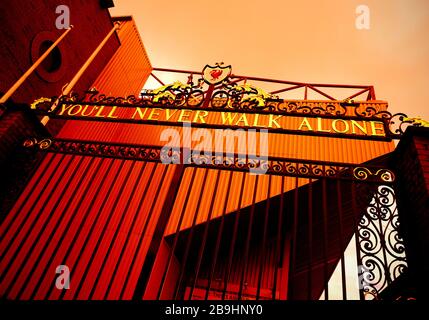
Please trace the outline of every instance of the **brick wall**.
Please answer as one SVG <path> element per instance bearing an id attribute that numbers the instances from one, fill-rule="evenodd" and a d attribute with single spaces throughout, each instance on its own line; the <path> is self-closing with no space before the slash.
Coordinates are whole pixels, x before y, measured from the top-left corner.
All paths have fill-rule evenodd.
<path id="1" fill-rule="evenodd" d="M 429 260 L 428 256 L 429 250 L 429 128 L 409 127 L 406 133 L 400 142 L 395 152 L 395 158 L 397 178 L 397 193 L 402 236 L 404 237 L 409 268 L 409 273 L 411 280 L 416 288 L 418 298 L 428 297 L 428 292 L 427 287 L 429 283 Z"/>
<path id="2" fill-rule="evenodd" d="M 47 136 L 48 134 L 46 130 L 32 113 L 25 111 L 26 106 L 22 105 L 13 105 L 5 112 L 0 117 L 0 222 L 4 219 L 9 210 L 16 200 L 19 195 L 21 190 L 26 184 L 35 170 L 39 161 L 43 158 L 44 154 L 31 152 L 22 147 L 23 142 L 26 137 L 37 136 Z"/>
<path id="3" fill-rule="evenodd" d="M 53 71 L 52 77 L 45 70 L 41 70 L 42 66 L 36 69 L 13 95 L 7 104 L 8 110 L 4 112 L 0 105 L 0 221 L 2 220 L 14 198 L 31 174 L 40 156 L 30 155 L 22 152 L 21 146 L 25 138 L 40 134 L 44 136 L 50 135 L 40 124 L 36 117 L 25 111 L 25 104 L 29 104 L 38 98 L 59 95 L 63 86 L 71 80 L 74 75 L 112 28 L 113 24 L 108 10 L 100 7 L 100 1 L 66 0 L 60 2 L 52 0 L 44 1 L 0 1 L 0 18 L 3 28 L 0 34 L 0 95 L 8 90 L 42 53 L 36 44 L 46 39 L 55 41 L 64 31 L 56 28 L 55 21 L 58 16 L 55 12 L 56 7 L 61 4 L 70 7 L 70 22 L 74 27 L 59 45 L 61 63 L 58 70 Z M 87 90 L 94 82 L 120 46 L 119 38 L 113 34 L 75 86 L 74 91 L 81 92 Z M 51 134 L 57 133 L 65 121 L 50 121 L 47 128 Z"/>
<path id="4" fill-rule="evenodd" d="M 55 21 L 58 16 L 54 11 L 58 5 L 67 5 L 70 9 L 70 22 L 74 27 L 59 45 L 61 56 L 60 74 L 52 79 L 44 79 L 39 72 L 40 66 L 11 97 L 14 102 L 21 103 L 30 103 L 41 97 L 49 97 L 60 94 L 63 86 L 68 83 L 113 26 L 108 10 L 101 7 L 99 1 L 71 0 L 56 1 L 52 0 L 43 1 L 0 1 L 0 19 L 2 26 L 2 32 L 0 32 L 0 64 L 1 68 L 0 77 L 0 92 L 6 92 L 32 64 L 37 57 L 32 56 L 35 42 L 39 42 L 50 35 L 54 41 L 65 31 L 56 29 Z M 89 88 L 109 61 L 120 45 L 118 37 L 114 35 L 109 40 L 79 81 L 75 87 L 76 91 L 80 92 Z M 35 52 L 39 53 L 38 47 Z"/>

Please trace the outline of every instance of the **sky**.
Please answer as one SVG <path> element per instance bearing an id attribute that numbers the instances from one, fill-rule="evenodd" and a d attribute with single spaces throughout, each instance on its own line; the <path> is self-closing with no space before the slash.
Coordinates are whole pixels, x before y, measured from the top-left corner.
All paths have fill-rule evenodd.
<path id="1" fill-rule="evenodd" d="M 221 61 L 232 65 L 234 74 L 306 82 L 374 85 L 377 99 L 388 101 L 391 113 L 403 112 L 411 116 L 421 116 L 429 121 L 429 40 L 429 0 L 303 0 L 299 1 L 279 0 L 228 0 L 204 1 L 114 0 L 115 7 L 110 10 L 112 16 L 133 15 L 153 67 L 159 67 L 200 71 L 206 65 Z M 355 8 L 362 3 L 369 8 L 370 29 L 358 30 L 354 24 L 358 15 Z M 165 83 L 174 82 L 176 76 L 163 73 L 156 73 Z"/>

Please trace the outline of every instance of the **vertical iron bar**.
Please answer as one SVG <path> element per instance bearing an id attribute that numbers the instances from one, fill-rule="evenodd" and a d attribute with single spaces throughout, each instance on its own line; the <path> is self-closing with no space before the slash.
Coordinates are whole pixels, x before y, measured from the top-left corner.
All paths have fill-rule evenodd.
<path id="1" fill-rule="evenodd" d="M 255 186 L 251 205 L 249 221 L 246 240 L 243 266 L 241 274 L 240 284 L 238 296 L 238 300 L 241 300 L 243 291 L 243 287 L 247 271 L 248 263 L 248 255 L 250 247 L 251 238 L 253 225 L 253 221 L 255 209 L 255 205 L 257 192 L 258 188 L 259 175 L 257 175 L 255 181 Z"/>
<path id="2" fill-rule="evenodd" d="M 390 275 L 389 270 L 386 252 L 386 250 L 385 235 L 383 230 L 382 219 L 381 214 L 382 216 L 382 204 L 380 199 L 380 195 L 379 188 L 384 186 L 381 186 L 377 185 L 374 197 L 377 210 L 378 221 L 379 225 L 379 230 L 378 230 L 380 238 L 381 246 L 381 250 L 383 254 L 384 266 L 385 277 L 388 285 L 392 284 L 391 283 Z"/>
<path id="3" fill-rule="evenodd" d="M 221 236 L 223 232 L 225 214 L 226 214 L 227 207 L 231 185 L 232 180 L 234 172 L 232 170 L 229 174 L 228 184 L 225 199 L 220 225 L 218 231 L 215 248 L 212 259 L 212 264 L 210 272 L 209 277 L 207 288 L 205 296 L 205 300 L 209 299 L 208 298 L 211 287 L 211 285 L 215 271 L 217 260 L 219 249 L 220 248 Z"/>
<path id="4" fill-rule="evenodd" d="M 191 244 L 193 238 L 193 234 L 195 230 L 196 222 L 199 215 L 199 210 L 203 197 L 204 190 L 203 189 L 206 184 L 209 169 L 202 169 L 204 170 L 204 174 L 201 187 L 201 191 L 198 199 L 191 227 L 187 239 L 185 252 L 182 261 L 182 263 L 178 280 L 176 284 L 174 299 L 176 300 L 178 297 L 181 285 L 183 280 L 183 276 L 185 272 L 185 269 L 188 257 Z"/>
<path id="5" fill-rule="evenodd" d="M 141 300 L 143 297 L 152 271 L 154 266 L 155 259 L 161 245 L 164 235 L 166 227 L 171 216 L 171 213 L 179 191 L 185 167 L 184 165 L 177 165 L 174 172 L 166 195 L 164 204 L 159 215 L 152 237 L 149 247 L 146 253 L 145 259 L 143 264 L 133 296 L 133 300 Z M 127 284 L 130 279 L 130 274 L 143 244 L 144 236 L 151 220 L 152 212 L 157 202 L 153 201 L 143 228 L 142 234 L 141 236 L 131 264 L 127 274 L 126 283 Z M 171 165 L 161 165 L 163 166 L 161 179 L 156 191 L 156 197 L 158 197 L 168 170 Z M 126 285 L 124 285 L 121 292 L 121 298 L 126 290 Z"/>
<path id="6" fill-rule="evenodd" d="M 206 223 L 203 237 L 201 245 L 199 250 L 195 276 L 194 279 L 190 292 L 189 296 L 189 300 L 191 300 L 197 283 L 201 265 L 207 239 L 209 226 L 213 215 L 214 210 L 213 209 L 216 196 L 216 194 L 215 193 L 218 187 L 219 181 L 220 170 L 216 170 L 216 180 L 210 206 L 208 217 Z"/>
<path id="7" fill-rule="evenodd" d="M 146 253 L 146 255 L 142 270 L 138 279 L 137 285 L 134 291 L 133 300 L 140 300 L 143 298 L 152 268 L 155 261 L 155 256 L 150 256 L 151 245 L 159 248 L 163 236 L 155 238 L 155 233 L 152 238 L 152 242 L 157 242 L 150 245 Z M 130 280 L 131 272 L 135 264 L 140 251 L 143 245 L 143 240 L 149 226 L 149 223 L 152 219 L 153 208 L 155 207 L 155 198 L 151 205 L 144 223 L 140 238 L 133 256 L 133 259 L 131 263 L 126 276 L 125 277 L 125 281 L 120 294 L 120 299 L 123 299 L 128 283 Z M 166 198 L 167 200 L 169 195 L 172 197 L 170 205 L 164 207 L 165 211 L 170 210 L 175 201 L 183 172 L 183 166 L 176 168 L 175 176 L 177 174 L 173 179 L 169 192 Z M 161 178 L 155 193 L 158 196 L 162 186 L 162 182 L 167 174 L 168 169 L 167 165 L 163 165 L 162 170 Z M 142 196 L 139 205 L 139 209 L 140 209 L 145 197 Z M 155 172 L 159 165 L 155 163 L 154 172 Z M 168 217 L 163 218 L 168 220 L 168 218 L 170 213 L 164 212 Z M 159 221 L 163 212 L 162 212 L 157 221 Z M 174 182 L 178 185 L 173 186 Z M 173 180 L 177 178 L 177 182 Z"/>
<path id="8" fill-rule="evenodd" d="M 327 196 L 326 184 L 327 184 L 326 178 L 322 178 L 322 195 L 323 217 L 323 265 L 324 271 L 323 269 L 324 275 L 324 299 L 329 301 L 329 282 L 328 263 L 327 259 L 328 243 L 328 219 Z M 323 170 L 325 171 L 325 167 Z"/>
<path id="9" fill-rule="evenodd" d="M 297 236 L 298 218 L 299 206 L 298 181 L 298 177 L 295 178 L 294 197 L 294 203 L 293 224 L 291 244 L 291 253 L 290 268 L 289 287 L 289 288 L 290 295 L 293 299 L 295 291 L 294 293 L 293 277 L 295 272 L 296 254 L 296 240 Z"/>
<path id="10" fill-rule="evenodd" d="M 275 300 L 276 298 L 278 270 L 280 268 L 281 264 L 281 254 L 282 248 L 281 244 L 282 240 L 282 231 L 284 203 L 284 186 L 285 178 L 283 175 L 281 178 L 281 189 L 280 204 L 278 214 L 277 237 L 276 241 L 275 258 L 274 262 L 275 260 L 274 278 L 273 285 L 272 300 Z"/>
<path id="11" fill-rule="evenodd" d="M 376 96 L 374 88 L 374 86 L 370 86 L 370 96 L 371 100 L 376 100 Z"/>
<path id="12" fill-rule="evenodd" d="M 343 300 L 347 300 L 347 291 L 346 282 L 345 267 L 344 254 L 345 248 L 343 242 L 343 214 L 342 205 L 341 188 L 340 183 L 341 183 L 340 179 L 337 179 L 337 198 L 339 225 L 339 242 L 341 258 L 340 257 L 342 280 L 342 290 Z"/>
<path id="13" fill-rule="evenodd" d="M 265 208 L 265 213 L 263 229 L 263 235 L 261 251 L 261 264 L 259 269 L 258 282 L 256 296 L 256 300 L 259 300 L 260 296 L 260 293 L 262 282 L 263 267 L 265 263 L 266 254 L 265 253 L 266 242 L 268 223 L 268 219 L 270 207 L 270 199 L 271 189 L 272 175 L 268 175 L 268 179 L 267 198 Z M 276 270 L 277 266 L 275 266 Z"/>
<path id="14" fill-rule="evenodd" d="M 307 296 L 308 300 L 311 300 L 313 298 L 312 293 L 312 274 L 313 270 L 312 265 L 312 259 L 313 251 L 312 253 L 313 231 L 313 223 L 312 219 L 313 211 L 313 196 L 312 183 L 312 179 L 309 179 L 308 188 L 308 246 L 309 244 L 308 251 L 308 280 L 307 285 L 308 283 L 307 291 L 308 289 Z"/>
<path id="15" fill-rule="evenodd" d="M 191 168 L 192 172 L 190 181 L 188 185 L 188 189 L 185 198 L 180 214 L 175 232 L 174 238 L 173 245 L 170 250 L 169 256 L 167 262 L 166 267 L 163 273 L 157 295 L 157 300 L 160 300 L 161 295 L 165 284 L 166 278 L 169 272 L 174 253 L 178 242 L 181 225 L 186 212 L 186 208 L 191 194 L 193 184 L 197 170 L 197 168 Z"/>
<path id="16" fill-rule="evenodd" d="M 362 262 L 360 254 L 359 233 L 359 229 L 360 217 L 358 209 L 357 202 L 360 198 L 359 195 L 361 194 L 356 192 L 356 182 L 353 180 L 351 184 L 352 190 L 351 198 L 352 200 L 352 207 L 353 215 L 352 213 L 353 220 L 353 224 L 355 227 L 355 240 L 356 252 L 357 264 L 358 268 L 362 266 Z M 360 300 L 364 300 L 363 288 L 361 288 L 362 284 L 361 283 L 361 279 L 359 273 L 359 272 L 363 270 L 358 270 L 359 292 Z M 358 199 L 355 198 L 358 197 Z"/>
<path id="17" fill-rule="evenodd" d="M 238 229 L 240 213 L 241 213 L 241 205 L 244 192 L 244 188 L 247 175 L 246 173 L 243 173 L 242 181 L 240 189 L 240 193 L 238 201 L 238 209 L 236 213 L 233 230 L 233 233 L 229 252 L 228 261 L 225 277 L 224 282 L 224 286 L 222 294 L 222 300 L 226 300 L 225 299 L 227 288 L 228 283 L 230 278 L 232 266 L 233 257 L 234 255 L 235 245 L 237 238 Z"/>

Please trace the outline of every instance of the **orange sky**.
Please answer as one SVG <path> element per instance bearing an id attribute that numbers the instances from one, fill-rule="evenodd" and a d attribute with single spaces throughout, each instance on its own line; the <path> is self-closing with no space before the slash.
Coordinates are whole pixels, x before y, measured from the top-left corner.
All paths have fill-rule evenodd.
<path id="1" fill-rule="evenodd" d="M 389 101 L 390 112 L 404 112 L 411 116 L 421 116 L 429 121 L 429 40 L 429 0 L 305 0 L 299 1 L 277 0 L 229 0 L 203 1 L 115 0 L 115 8 L 111 9 L 111 15 L 133 15 L 153 66 L 180 69 L 201 70 L 205 65 L 220 61 L 231 64 L 235 74 L 308 82 L 375 85 L 377 99 Z M 359 30 L 355 28 L 356 6 L 364 3 L 370 7 L 370 30 Z M 159 74 L 167 83 L 175 80 Z"/>

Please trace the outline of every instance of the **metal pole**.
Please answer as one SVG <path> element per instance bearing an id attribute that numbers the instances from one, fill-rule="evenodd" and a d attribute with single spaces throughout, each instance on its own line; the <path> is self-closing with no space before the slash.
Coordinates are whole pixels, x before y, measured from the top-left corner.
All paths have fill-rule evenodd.
<path id="1" fill-rule="evenodd" d="M 65 89 L 63 90 L 62 95 L 68 95 L 86 70 L 106 43 L 114 32 L 119 28 L 119 24 L 115 23 L 114 27 L 113 27 L 103 40 L 93 52 L 91 55 L 82 66 L 69 83 L 67 84 Z M 46 125 L 49 120 L 49 116 L 45 116 L 41 121 L 42 125 Z M 58 98 L 53 104 L 50 111 L 54 111 L 58 104 Z"/>
<path id="2" fill-rule="evenodd" d="M 28 77 L 41 63 L 50 53 L 62 40 L 71 30 L 73 27 L 72 25 L 47 49 L 37 60 L 14 84 L 3 96 L 0 100 L 0 103 L 5 103 L 11 96 L 22 84 Z"/>

